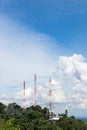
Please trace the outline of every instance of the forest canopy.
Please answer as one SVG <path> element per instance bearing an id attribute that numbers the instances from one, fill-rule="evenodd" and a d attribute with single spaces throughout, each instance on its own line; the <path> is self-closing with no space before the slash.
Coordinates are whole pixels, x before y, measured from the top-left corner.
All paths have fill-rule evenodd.
<path id="1" fill-rule="evenodd" d="M 15 103 L 11 103 L 7 106 L 0 102 L 0 130 L 87 130 L 87 124 L 82 121 L 77 119 L 73 116 L 69 117 L 67 115 L 63 114 L 60 115 L 62 115 L 60 119 L 59 117 L 59 120 L 55 121 L 49 121 L 49 112 L 47 108 L 46 107 L 42 108 L 42 107 L 38 105 L 34 106 L 27 107 L 26 109 L 23 108 L 19 105 Z M 54 113 L 51 114 L 55 115 Z M 48 115 L 47 113 L 48 111 Z"/>

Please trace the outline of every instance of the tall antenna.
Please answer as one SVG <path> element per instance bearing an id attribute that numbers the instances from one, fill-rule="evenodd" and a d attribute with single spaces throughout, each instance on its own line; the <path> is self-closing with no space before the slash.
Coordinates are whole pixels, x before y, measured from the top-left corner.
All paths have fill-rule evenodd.
<path id="1" fill-rule="evenodd" d="M 25 85 L 25 80 L 23 83 L 23 107 L 25 110 L 25 99 L 26 101 L 25 96 L 25 88 L 26 90 Z"/>
<path id="2" fill-rule="evenodd" d="M 50 116 L 49 114 L 50 118 L 52 114 L 52 92 L 51 88 L 52 84 L 51 77 L 49 80 L 49 95 L 50 99 L 49 104 L 49 112 Z"/>
<path id="3" fill-rule="evenodd" d="M 37 75 L 35 73 L 34 78 L 35 86 L 34 90 L 35 98 L 35 102 L 34 104 L 36 107 L 37 103 L 36 97 L 37 93 L 36 83 L 37 79 Z"/>

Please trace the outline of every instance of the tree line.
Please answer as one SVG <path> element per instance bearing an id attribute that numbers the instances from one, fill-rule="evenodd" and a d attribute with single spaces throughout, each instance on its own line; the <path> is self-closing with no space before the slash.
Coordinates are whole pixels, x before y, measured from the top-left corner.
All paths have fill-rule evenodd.
<path id="1" fill-rule="evenodd" d="M 65 115 L 61 116 L 63 117 L 61 118 L 55 122 L 51 121 L 49 121 L 48 116 L 49 118 L 49 114 L 47 114 L 48 109 L 46 107 L 42 108 L 42 107 L 38 105 L 34 106 L 27 107 L 26 109 L 23 108 L 19 105 L 15 103 L 11 103 L 7 105 L 7 106 L 0 102 L 0 130 L 87 130 L 87 125 L 83 122 L 81 120 L 77 120 L 74 116 L 68 117 Z M 54 112 L 53 114 L 55 115 Z"/>

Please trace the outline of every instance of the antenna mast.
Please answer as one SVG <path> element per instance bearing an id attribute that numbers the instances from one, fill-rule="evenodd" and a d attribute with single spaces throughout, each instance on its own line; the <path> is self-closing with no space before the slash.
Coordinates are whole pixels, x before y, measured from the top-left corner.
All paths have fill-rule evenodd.
<path id="1" fill-rule="evenodd" d="M 49 80 L 49 95 L 50 99 L 49 104 L 49 117 L 53 116 L 52 115 L 52 92 L 51 88 L 52 84 L 51 77 Z"/>
<path id="2" fill-rule="evenodd" d="M 25 100 L 26 102 L 25 95 L 25 88 L 26 90 L 25 85 L 25 80 L 23 83 L 23 107 L 25 110 Z"/>
<path id="3" fill-rule="evenodd" d="M 37 81 L 37 75 L 35 73 L 34 78 L 35 86 L 34 90 L 35 98 L 35 102 L 34 104 L 36 107 L 37 103 L 36 97 L 37 93 L 36 83 Z"/>

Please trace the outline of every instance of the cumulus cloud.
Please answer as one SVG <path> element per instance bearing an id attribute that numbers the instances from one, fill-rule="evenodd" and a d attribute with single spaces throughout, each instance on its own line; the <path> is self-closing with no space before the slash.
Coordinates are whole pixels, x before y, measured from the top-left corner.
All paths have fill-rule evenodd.
<path id="1" fill-rule="evenodd" d="M 42 106 L 46 106 L 49 107 L 49 103 L 51 100 L 53 104 L 58 103 L 64 103 L 65 101 L 65 95 L 61 85 L 60 84 L 60 83 L 52 79 L 51 86 L 49 85 L 49 81 L 45 84 L 44 85 L 40 84 L 37 85 L 37 94 L 35 95 L 34 91 L 34 87 L 31 86 L 30 88 L 28 84 L 28 87 L 26 84 L 25 94 L 24 96 L 24 91 L 23 89 L 16 94 L 15 98 L 16 100 L 20 99 L 22 102 L 24 98 L 25 100 L 26 98 L 26 106 L 30 106 L 31 104 L 34 105 L 34 100 L 37 100 L 38 104 Z M 52 96 L 49 95 L 49 90 L 51 89 Z"/>
<path id="2" fill-rule="evenodd" d="M 72 55 L 74 56 L 60 56 L 58 60 L 58 64 L 57 69 L 55 75 L 55 77 L 59 80 L 61 84 L 64 89 L 65 95 L 66 93 L 66 98 L 68 102 L 69 105 L 73 106 L 74 110 L 75 108 L 82 109 L 86 109 L 87 103 L 87 98 L 86 94 L 87 90 L 87 64 L 86 60 L 82 55 L 74 54 Z"/>

